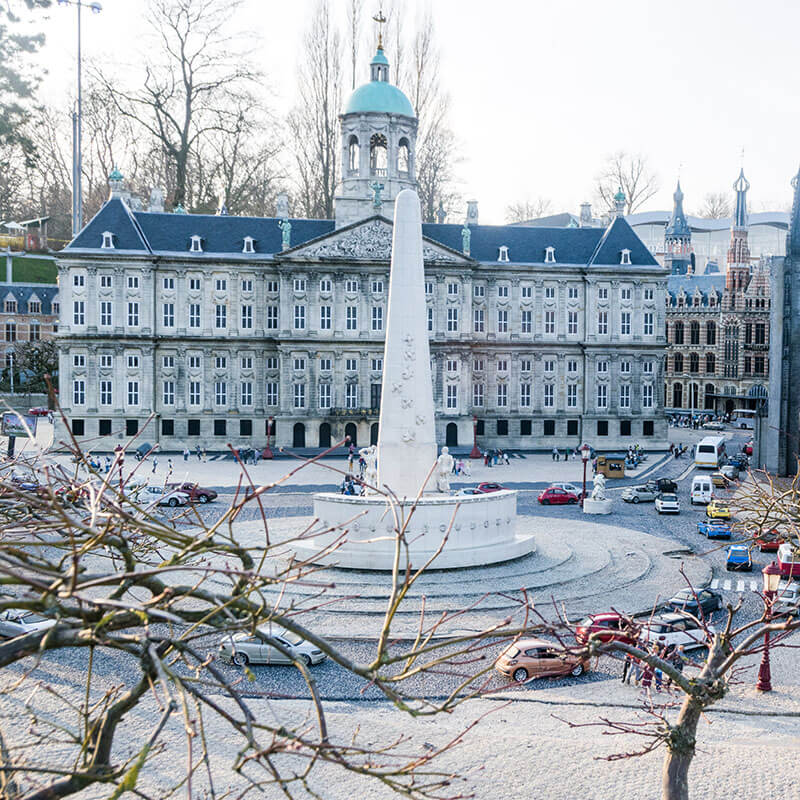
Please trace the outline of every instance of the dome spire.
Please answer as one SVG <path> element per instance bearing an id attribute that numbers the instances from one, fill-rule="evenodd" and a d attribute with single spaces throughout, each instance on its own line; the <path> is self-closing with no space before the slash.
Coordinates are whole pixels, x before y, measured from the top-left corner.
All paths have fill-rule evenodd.
<path id="1" fill-rule="evenodd" d="M 378 24 L 378 42 L 377 49 L 382 51 L 383 47 L 382 36 L 383 25 L 387 22 L 387 18 L 383 15 L 382 10 L 382 2 L 379 6 L 379 10 L 377 14 L 371 18 Z"/>

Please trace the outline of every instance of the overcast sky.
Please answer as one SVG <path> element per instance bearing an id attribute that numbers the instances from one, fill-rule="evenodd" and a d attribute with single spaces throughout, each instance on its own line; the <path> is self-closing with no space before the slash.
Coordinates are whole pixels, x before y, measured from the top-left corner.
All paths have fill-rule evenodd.
<path id="1" fill-rule="evenodd" d="M 679 169 L 688 212 L 700 206 L 705 192 L 729 191 L 740 167 L 742 149 L 753 210 L 786 208 L 792 199 L 789 181 L 800 161 L 800 102 L 798 97 L 800 2 L 790 0 L 613 0 L 603 3 L 592 0 L 431 0 L 442 60 L 441 77 L 452 98 L 452 123 L 464 159 L 458 168 L 463 198 L 478 198 L 482 223 L 502 222 L 505 205 L 527 197 L 549 197 L 555 211 L 577 211 L 580 201 L 593 198 L 593 178 L 609 153 L 621 149 L 645 154 L 661 180 L 661 190 L 645 208 L 668 208 Z M 257 56 L 275 109 L 284 114 L 293 103 L 301 37 L 315 6 L 315 0 L 246 0 L 238 22 L 261 40 Z M 127 64 L 134 62 L 144 32 L 146 0 L 102 0 L 103 13 L 84 17 L 84 55 Z M 74 81 L 75 9 L 55 6 L 43 26 L 48 40 L 40 59 L 49 72 L 44 87 L 47 98 L 68 104 Z M 406 0 L 411 26 L 418 0 Z M 365 0 L 365 10 L 373 14 L 378 1 Z M 344 0 L 334 0 L 344 23 Z"/>

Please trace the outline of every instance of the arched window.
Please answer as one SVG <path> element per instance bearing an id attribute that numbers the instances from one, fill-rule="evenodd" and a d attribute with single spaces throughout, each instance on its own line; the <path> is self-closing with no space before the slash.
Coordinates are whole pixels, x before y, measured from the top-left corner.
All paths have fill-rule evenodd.
<path id="1" fill-rule="evenodd" d="M 674 353 L 674 373 L 678 374 L 683 372 L 683 355 L 680 353 Z"/>
<path id="2" fill-rule="evenodd" d="M 388 152 L 387 138 L 381 133 L 374 133 L 370 140 L 370 168 L 372 176 L 386 176 L 387 172 Z"/>
<path id="3" fill-rule="evenodd" d="M 682 385 L 678 383 L 673 385 L 673 408 L 682 408 L 683 403 L 682 400 Z"/>
<path id="4" fill-rule="evenodd" d="M 693 409 L 697 409 L 699 406 L 699 386 L 696 382 L 689 385 L 689 393 L 690 407 Z"/>
<path id="5" fill-rule="evenodd" d="M 358 139 L 354 134 L 350 138 L 348 146 L 348 170 L 350 175 L 358 175 L 359 171 L 360 149 Z"/>
<path id="6" fill-rule="evenodd" d="M 677 321 L 674 325 L 674 335 L 673 342 L 676 344 L 684 344 L 684 327 L 683 322 Z"/>
<path id="7" fill-rule="evenodd" d="M 706 373 L 712 376 L 715 372 L 716 366 L 714 353 L 707 353 L 705 358 L 706 364 Z"/>
<path id="8" fill-rule="evenodd" d="M 706 384 L 704 392 L 705 398 L 705 409 L 714 409 L 714 396 L 716 392 L 714 384 Z"/>
<path id="9" fill-rule="evenodd" d="M 695 345 L 700 344 L 700 327 L 699 322 L 694 321 L 690 323 L 690 344 Z"/>
<path id="10" fill-rule="evenodd" d="M 695 374 L 699 372 L 699 355 L 693 352 L 689 356 L 689 372 Z"/>
<path id="11" fill-rule="evenodd" d="M 716 345 L 716 324 L 712 321 L 708 321 L 706 324 L 706 332 L 707 344 L 712 345 Z"/>
<path id="12" fill-rule="evenodd" d="M 400 139 L 398 144 L 397 163 L 397 169 L 399 177 L 409 177 L 410 173 L 410 147 L 408 139 L 404 137 Z"/>

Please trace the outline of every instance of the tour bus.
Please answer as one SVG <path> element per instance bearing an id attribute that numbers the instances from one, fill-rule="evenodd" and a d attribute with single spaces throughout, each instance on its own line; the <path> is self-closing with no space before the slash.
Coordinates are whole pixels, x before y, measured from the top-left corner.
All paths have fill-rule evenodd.
<path id="1" fill-rule="evenodd" d="M 727 459 L 725 449 L 725 437 L 721 436 L 709 436 L 704 438 L 696 445 L 695 454 L 695 467 L 702 468 L 717 469 L 726 463 Z"/>
<path id="2" fill-rule="evenodd" d="M 752 409 L 737 409 L 732 412 L 731 418 L 733 426 L 743 429 L 754 429 L 754 420 L 758 411 Z"/>

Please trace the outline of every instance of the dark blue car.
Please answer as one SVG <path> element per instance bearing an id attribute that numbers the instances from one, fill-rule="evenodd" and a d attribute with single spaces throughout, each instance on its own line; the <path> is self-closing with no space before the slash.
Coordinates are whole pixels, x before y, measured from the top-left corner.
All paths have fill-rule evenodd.
<path id="1" fill-rule="evenodd" d="M 726 570 L 730 571 L 735 570 L 752 571 L 752 562 L 749 549 L 746 545 L 732 545 L 727 549 Z"/>
<path id="2" fill-rule="evenodd" d="M 698 533 L 704 535 L 709 539 L 731 539 L 731 530 L 730 526 L 726 521 L 719 519 L 710 519 L 712 520 L 697 522 Z"/>

